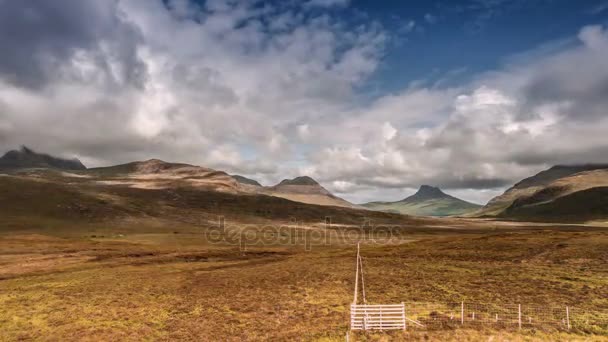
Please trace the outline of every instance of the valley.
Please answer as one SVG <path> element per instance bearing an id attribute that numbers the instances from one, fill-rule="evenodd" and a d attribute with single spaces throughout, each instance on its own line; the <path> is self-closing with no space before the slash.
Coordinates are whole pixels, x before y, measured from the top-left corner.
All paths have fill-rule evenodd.
<path id="1" fill-rule="evenodd" d="M 343 341 L 349 329 L 349 309 L 353 294 L 356 245 L 360 242 L 365 268 L 367 300 L 373 303 L 486 303 L 490 305 L 567 306 L 572 308 L 572 330 L 553 325 L 523 329 L 452 324 L 405 331 L 349 334 L 352 341 L 432 340 L 602 340 L 608 332 L 608 300 L 608 226 L 601 222 L 601 211 L 589 222 L 492 217 L 439 217 L 403 215 L 397 212 L 369 210 L 353 205 L 334 205 L 338 199 L 310 177 L 295 178 L 270 188 L 217 170 L 153 159 L 109 167 L 79 170 L 28 166 L 3 170 L 0 179 L 0 300 L 0 340 L 213 340 L 220 334 L 226 341 Z M 603 185 L 603 170 L 593 170 L 574 175 L 581 185 L 563 193 L 562 198 Z M 542 190 L 529 199 L 516 199 L 518 217 L 529 204 L 548 203 Z M 423 187 L 413 199 L 451 198 L 437 188 Z M 548 184 L 572 184 L 571 175 Z"/>

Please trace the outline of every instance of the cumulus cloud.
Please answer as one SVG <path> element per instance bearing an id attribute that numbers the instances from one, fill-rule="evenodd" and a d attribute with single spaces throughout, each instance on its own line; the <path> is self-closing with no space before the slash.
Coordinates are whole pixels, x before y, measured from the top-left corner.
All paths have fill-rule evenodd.
<path id="1" fill-rule="evenodd" d="M 331 7 L 336 6 L 345 6 L 349 4 L 351 0 L 309 0 L 307 3 L 308 6 Z"/>
<path id="2" fill-rule="evenodd" d="M 137 29 L 126 21 L 119 10 L 115 1 L 83 1 L 77 0 L 55 1 L 42 1 L 26 0 L 22 1 L 0 1 L 0 42 L 3 52 L 0 56 L 0 72 L 4 81 L 19 87 L 40 88 L 59 80 L 88 82 L 102 79 L 112 85 L 128 83 L 140 84 L 145 76 L 145 67 L 137 58 L 135 48 L 141 38 Z"/>
<path id="3" fill-rule="evenodd" d="M 426 183 L 452 189 L 474 201 L 485 200 L 508 185 L 554 164 L 597 162 L 606 162 L 608 144 L 600 133 L 608 128 L 608 117 L 606 112 L 608 97 L 606 65 L 608 34 L 603 27 L 592 26 L 581 29 L 578 44 L 555 54 L 509 66 L 502 70 L 481 75 L 473 83 L 450 89 L 411 89 L 400 94 L 382 97 L 356 117 L 352 122 L 368 123 L 356 134 L 362 141 L 347 148 L 325 148 L 313 158 L 315 175 L 330 182 L 338 182 L 348 180 L 349 184 L 388 189 L 397 188 L 410 189 Z M 397 133 L 387 141 L 384 134 L 367 134 L 366 129 L 386 132 L 382 124 L 386 120 L 397 125 Z M 347 191 L 342 182 L 332 186 L 336 191 Z M 378 120 L 367 122 L 368 117 Z"/>
<path id="4" fill-rule="evenodd" d="M 608 122 L 608 34 L 603 26 L 583 27 L 576 43 L 529 60 L 521 59 L 498 70 L 478 75 L 472 82 L 453 87 L 415 85 L 365 102 L 358 92 L 380 65 L 390 35 L 379 23 L 344 21 L 335 11 L 348 11 L 348 1 L 281 2 L 271 5 L 253 1 L 212 0 L 201 6 L 187 0 L 155 1 L 27 1 L 0 1 L 0 44 L 5 52 L 0 57 L 0 144 L 7 149 L 23 144 L 59 155 L 79 157 L 92 166 L 153 158 L 188 162 L 252 176 L 267 184 L 302 174 L 313 176 L 340 195 L 357 202 L 374 199 L 401 199 L 423 184 L 442 186 L 449 192 L 480 203 L 514 182 L 555 163 L 606 162 L 608 143 L 604 137 Z"/>
<path id="5" fill-rule="evenodd" d="M 0 13 L 11 21 L 4 21 L 0 42 L 10 53 L 0 57 L 0 101 L 5 109 L 0 116 L 2 139 L 9 145 L 27 144 L 57 153 L 76 155 L 98 163 L 119 162 L 156 156 L 173 160 L 182 160 L 217 167 L 229 165 L 243 169 L 254 159 L 277 161 L 290 153 L 296 124 L 331 115 L 355 97 L 354 88 L 376 69 L 386 38 L 381 26 L 364 22 L 353 29 L 325 12 L 307 13 L 307 6 L 294 4 L 260 5 L 254 1 L 207 1 L 202 8 L 186 0 L 158 1 L 94 1 L 54 2 L 0 2 Z M 240 145 L 247 145 L 254 155 L 237 157 Z M 22 42 L 7 29 L 14 30 L 35 38 Z M 218 158 L 218 151 L 229 151 L 230 158 Z M 284 25 L 276 26 L 276 19 L 287 18 Z M 25 67 L 33 63 L 34 69 Z"/>

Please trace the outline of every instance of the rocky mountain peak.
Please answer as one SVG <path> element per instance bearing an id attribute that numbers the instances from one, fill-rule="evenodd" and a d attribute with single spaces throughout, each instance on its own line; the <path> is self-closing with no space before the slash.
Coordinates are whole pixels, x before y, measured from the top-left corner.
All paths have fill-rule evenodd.
<path id="1" fill-rule="evenodd" d="M 407 200 L 424 200 L 442 198 L 449 197 L 449 195 L 445 194 L 442 190 L 437 187 L 432 186 L 428 185 L 422 185 L 417 192 L 413 195 L 407 198 Z"/>
<path id="2" fill-rule="evenodd" d="M 21 146 L 20 150 L 14 150 L 7 152 L 4 156 L 0 157 L 0 167 L 7 168 L 12 168 L 16 169 L 21 168 L 52 168 L 68 170 L 84 170 L 87 168 L 77 159 L 65 159 L 52 156 L 51 155 L 38 153 L 25 146 Z"/>

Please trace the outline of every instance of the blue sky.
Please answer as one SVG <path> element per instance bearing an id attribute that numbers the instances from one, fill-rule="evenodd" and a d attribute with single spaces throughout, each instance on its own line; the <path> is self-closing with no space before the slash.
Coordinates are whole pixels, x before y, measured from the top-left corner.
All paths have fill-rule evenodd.
<path id="1" fill-rule="evenodd" d="M 333 192 L 353 202 L 402 199 L 424 184 L 439 186 L 448 193 L 482 204 L 518 181 L 556 164 L 608 162 L 608 112 L 608 0 L 571 1 L 567 0 L 368 1 L 364 0 L 145 0 L 0 1 L 0 147 L 9 150 L 23 144 L 40 151 L 81 159 L 87 166 L 101 166 L 153 158 L 201 165 L 254 178 L 267 186 L 300 175 L 309 175 Z"/>
<path id="2" fill-rule="evenodd" d="M 606 24 L 608 20 L 608 2 L 604 0 L 574 1 L 566 0 L 541 0 L 523 1 L 519 0 L 437 1 L 406 1 L 390 0 L 384 1 L 354 0 L 350 3 L 353 9 L 367 13 L 372 20 L 377 20 L 397 36 L 387 48 L 384 62 L 371 82 L 379 93 L 399 90 L 416 80 L 427 80 L 431 82 L 445 78 L 450 82 L 461 82 L 465 79 L 486 70 L 492 70 L 509 61 L 510 56 L 536 49 L 545 45 L 571 43 L 581 27 L 590 24 Z"/>

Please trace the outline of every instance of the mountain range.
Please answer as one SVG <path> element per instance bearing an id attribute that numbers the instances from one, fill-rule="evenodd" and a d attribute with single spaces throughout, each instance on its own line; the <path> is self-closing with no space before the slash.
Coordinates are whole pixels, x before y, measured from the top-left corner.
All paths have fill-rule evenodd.
<path id="1" fill-rule="evenodd" d="M 447 216 L 478 217 L 534 221 L 573 221 L 580 222 L 608 219 L 608 164 L 560 165 L 552 167 L 517 183 L 502 194 L 492 199 L 484 207 L 450 196 L 437 187 L 424 185 L 413 195 L 397 202 L 373 202 L 356 205 L 334 195 L 311 177 L 303 176 L 284 180 L 273 186 L 264 186 L 255 180 L 239 175 L 230 175 L 222 171 L 181 163 L 171 163 L 156 159 L 112 166 L 87 169 L 78 159 L 66 159 L 35 152 L 26 147 L 8 152 L 0 158 L 0 169 L 5 176 L 0 178 L 0 190 L 5 191 L 2 202 L 10 202 L 9 189 L 5 187 L 20 183 L 22 193 L 28 193 L 28 187 L 39 187 L 41 182 L 53 183 L 57 192 L 72 192 L 77 184 L 90 193 L 113 190 L 131 192 L 127 189 L 162 191 L 168 193 L 197 191 L 221 197 L 227 196 L 233 198 L 225 204 L 232 208 L 235 203 L 248 203 L 256 208 L 254 213 L 268 213 L 265 203 L 272 203 L 271 207 L 303 208 L 290 203 L 337 208 L 325 212 L 341 208 L 352 210 L 359 216 L 375 216 L 374 212 L 393 214 L 421 216 Z M 33 174 L 36 182 L 26 182 Z M 114 196 L 105 194 L 103 201 Z M 317 208 L 306 208 L 316 212 Z"/>
<path id="2" fill-rule="evenodd" d="M 130 229 L 143 226 L 170 229 L 176 225 L 194 228 L 216 226 L 219 217 L 225 217 L 232 223 L 270 225 L 294 225 L 294 219 L 311 226 L 322 224 L 326 217 L 331 217 L 332 223 L 357 226 L 366 220 L 372 219 L 379 224 L 418 224 L 418 219 L 390 213 L 374 212 L 343 206 L 331 205 L 331 200 L 338 200 L 315 182 L 305 178 L 284 181 L 274 187 L 265 187 L 241 183 L 227 173 L 207 168 L 152 159 L 113 166 L 80 170 L 68 170 L 56 167 L 42 168 L 13 168 L 0 171 L 0 226 L 27 229 L 34 227 L 50 229 L 57 224 L 77 227 L 83 224 L 111 225 L 120 229 Z M 290 190 L 300 199 L 326 201 L 324 205 L 299 202 L 271 194 L 278 193 L 285 197 L 291 197 Z M 250 187 L 261 188 L 254 191 Z"/>
<path id="3" fill-rule="evenodd" d="M 393 202 L 373 202 L 362 204 L 362 206 L 368 209 L 411 215 L 422 216 L 453 216 L 465 214 L 475 210 L 481 208 L 481 205 L 474 204 L 449 195 L 445 193 L 439 188 L 423 184 L 415 194 L 399 201 Z"/>
<path id="4" fill-rule="evenodd" d="M 357 208 L 357 206 L 341 198 L 334 195 L 309 176 L 301 176 L 291 179 L 285 179 L 273 186 L 263 186 L 258 182 L 252 179 L 237 175 L 231 176 L 242 185 L 241 187 L 255 193 L 284 198 L 294 201 L 304 203 L 330 206 L 334 206 L 352 208 Z"/>

